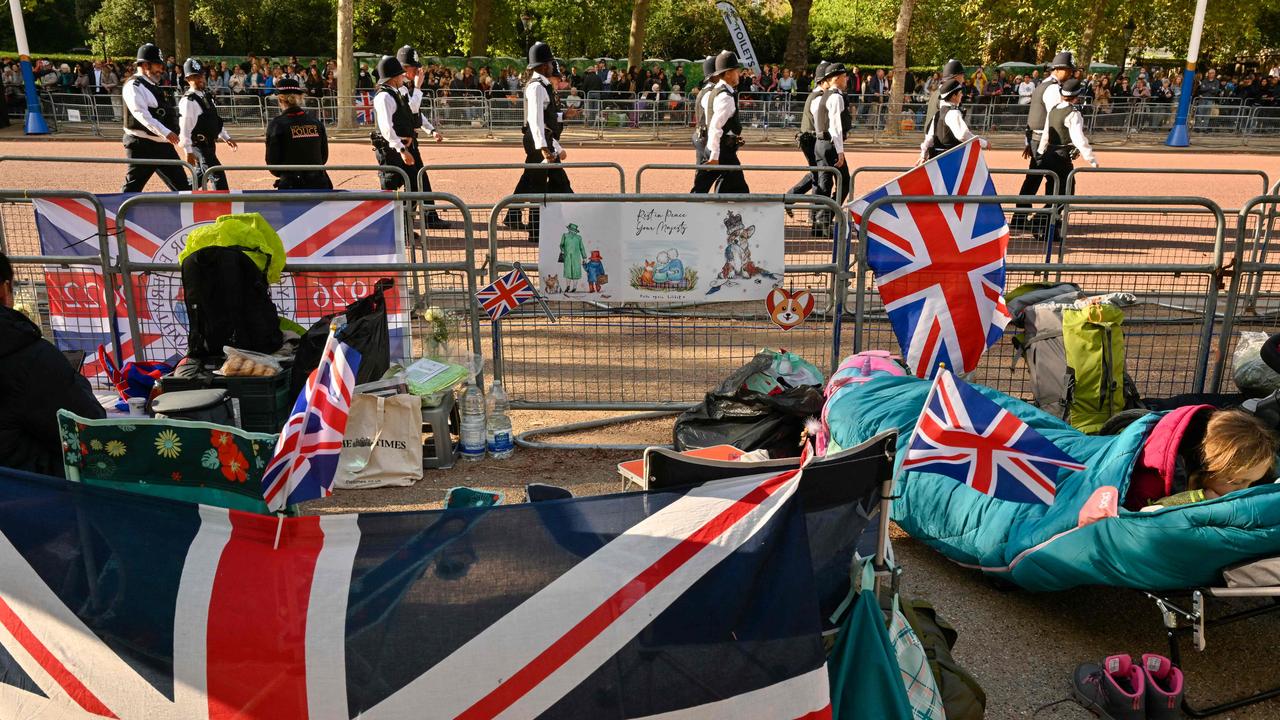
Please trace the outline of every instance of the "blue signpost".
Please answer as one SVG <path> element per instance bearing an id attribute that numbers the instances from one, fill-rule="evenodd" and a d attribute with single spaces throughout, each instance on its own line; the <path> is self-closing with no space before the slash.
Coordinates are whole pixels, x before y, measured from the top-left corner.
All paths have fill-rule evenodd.
<path id="1" fill-rule="evenodd" d="M 16 37 L 27 107 L 25 117 L 25 132 L 29 135 L 49 134 L 49 128 L 42 114 L 29 54 L 29 50 L 21 8 L 20 0 L 9 0 L 12 19 Z"/>
<path id="2" fill-rule="evenodd" d="M 1189 146 L 1188 121 L 1196 83 L 1196 70 L 1199 48 L 1207 4 L 1207 0 L 1197 0 L 1185 69 L 1182 76 L 1180 97 L 1175 121 L 1166 140 L 1166 145 L 1173 147 L 1185 147 Z"/>

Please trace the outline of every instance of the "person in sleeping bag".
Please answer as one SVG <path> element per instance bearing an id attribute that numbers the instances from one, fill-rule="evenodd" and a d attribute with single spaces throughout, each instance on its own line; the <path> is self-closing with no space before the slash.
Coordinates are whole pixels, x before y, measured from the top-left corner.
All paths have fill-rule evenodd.
<path id="1" fill-rule="evenodd" d="M 1143 462 L 1136 469 L 1129 500 L 1140 500 L 1147 510 L 1188 504 L 1218 497 L 1273 479 L 1276 456 L 1280 443 L 1273 429 L 1254 415 L 1238 409 L 1213 410 L 1205 406 L 1191 406 L 1168 414 L 1156 426 L 1144 446 L 1144 451 L 1169 443 L 1169 432 L 1176 435 L 1177 452 L 1171 472 L 1164 473 L 1163 483 L 1143 482 Z"/>

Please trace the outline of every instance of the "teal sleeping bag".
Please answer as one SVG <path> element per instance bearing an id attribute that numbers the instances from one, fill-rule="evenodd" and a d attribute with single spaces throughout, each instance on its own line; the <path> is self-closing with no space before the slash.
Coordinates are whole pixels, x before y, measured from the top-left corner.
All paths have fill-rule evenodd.
<path id="1" fill-rule="evenodd" d="M 1060 470 L 1054 505 L 1025 504 L 993 498 L 944 476 L 923 472 L 895 473 L 897 485 L 891 518 L 907 532 L 961 565 L 976 568 L 1030 590 L 1051 591 L 1092 584 L 1149 589 L 1172 589 L 1219 584 L 1223 567 L 1280 553 L 1280 485 L 1272 484 L 1237 492 L 1217 499 L 1150 512 L 1134 512 L 1121 508 L 1099 514 L 1098 507 L 1124 498 L 1136 459 L 1158 415 L 1147 415 L 1113 436 L 1090 436 L 1025 403 L 976 384 L 972 387 L 1018 416 L 1087 468 L 1081 471 Z M 880 376 L 864 384 L 841 387 L 828 400 L 827 417 L 833 452 L 856 445 L 887 429 L 898 428 L 901 438 L 894 468 L 899 468 L 931 384 L 917 378 Z"/>

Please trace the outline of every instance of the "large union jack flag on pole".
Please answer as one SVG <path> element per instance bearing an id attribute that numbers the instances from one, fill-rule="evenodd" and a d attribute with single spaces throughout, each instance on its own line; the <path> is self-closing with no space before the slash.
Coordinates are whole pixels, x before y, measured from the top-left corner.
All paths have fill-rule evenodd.
<path id="1" fill-rule="evenodd" d="M 931 377 L 940 363 L 964 373 L 974 370 L 985 350 L 999 340 L 1010 318 L 1002 295 L 1005 287 L 1005 259 L 1009 233 L 1000 204 L 952 203 L 893 203 L 877 207 L 866 219 L 868 226 L 866 255 L 887 314 L 909 368 L 917 377 Z M 977 141 L 970 141 L 912 170 L 851 204 L 854 225 L 861 224 L 871 202 L 884 196 L 965 195 L 995 195 L 995 189 Z"/>
<path id="2" fill-rule="evenodd" d="M 266 468 L 262 482 L 264 498 L 269 509 L 280 511 L 284 506 L 331 495 L 355 386 L 355 376 L 361 360 L 360 353 L 336 338 L 337 332 L 332 326 L 319 365 L 311 374 L 295 402 L 292 413 L 279 436 L 273 458 Z"/>
<path id="3" fill-rule="evenodd" d="M 925 471 L 945 475 L 993 497 L 1020 502 L 1052 504 L 1056 493 L 1056 476 L 1059 468 L 1077 471 L 1086 469 L 1022 420 L 944 369 L 936 375 L 902 465 L 903 470 Z"/>
<path id="4" fill-rule="evenodd" d="M 476 297 L 481 307 L 493 321 L 506 315 L 524 303 L 536 298 L 536 293 L 527 275 L 518 267 L 500 277 L 493 283 L 479 290 Z"/>

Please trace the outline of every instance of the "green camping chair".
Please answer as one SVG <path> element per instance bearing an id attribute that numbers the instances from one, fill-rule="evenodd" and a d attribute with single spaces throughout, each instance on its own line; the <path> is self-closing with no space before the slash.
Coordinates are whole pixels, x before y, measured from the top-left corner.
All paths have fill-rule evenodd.
<path id="1" fill-rule="evenodd" d="M 89 420 L 63 410 L 57 414 L 63 444 L 66 479 L 95 486 L 262 514 L 270 514 L 263 498 L 262 477 L 273 454 L 277 435 L 247 432 L 238 428 L 183 420 L 126 417 Z"/>

